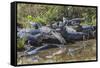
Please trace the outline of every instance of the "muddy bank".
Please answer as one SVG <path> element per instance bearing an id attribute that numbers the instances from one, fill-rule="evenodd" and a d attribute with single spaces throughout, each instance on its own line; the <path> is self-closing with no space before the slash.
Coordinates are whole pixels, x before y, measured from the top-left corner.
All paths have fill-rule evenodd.
<path id="1" fill-rule="evenodd" d="M 63 53 L 54 55 L 51 54 L 53 54 L 58 51 L 59 51 L 59 48 L 51 48 L 47 50 L 44 50 L 35 55 L 28 56 L 24 56 L 20 57 L 23 53 L 24 52 L 17 52 L 17 63 L 20 64 L 32 64 L 45 63 L 49 63 L 60 62 L 64 62 L 79 61 L 85 61 L 92 60 L 96 60 L 96 40 L 94 39 L 90 39 L 92 40 L 83 41 L 79 41 L 72 44 L 73 43 L 68 43 L 70 44 L 66 45 L 66 48 L 71 50 L 75 49 L 79 49 L 78 50 L 72 51 L 71 54 L 67 51 Z M 80 49 L 80 46 L 84 46 L 84 48 Z"/>

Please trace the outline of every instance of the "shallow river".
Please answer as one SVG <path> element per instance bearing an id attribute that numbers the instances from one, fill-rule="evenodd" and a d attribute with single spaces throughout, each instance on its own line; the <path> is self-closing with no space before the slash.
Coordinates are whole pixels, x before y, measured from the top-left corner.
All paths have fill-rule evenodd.
<path id="1" fill-rule="evenodd" d="M 92 60 L 96 60 L 96 40 L 94 39 L 90 39 L 92 40 L 83 41 L 79 41 L 72 44 L 72 43 L 67 44 L 66 47 L 67 51 L 60 53 L 59 54 L 60 50 L 59 48 L 51 48 L 47 50 L 44 50 L 35 55 L 27 56 L 20 57 L 21 54 L 22 56 L 23 52 L 17 52 L 17 56 L 18 54 L 17 58 L 17 62 L 19 65 L 22 64 L 33 64 L 48 63 L 52 63 L 61 62 L 65 62 L 80 61 L 85 61 Z M 58 55 L 57 53 L 58 51 Z"/>

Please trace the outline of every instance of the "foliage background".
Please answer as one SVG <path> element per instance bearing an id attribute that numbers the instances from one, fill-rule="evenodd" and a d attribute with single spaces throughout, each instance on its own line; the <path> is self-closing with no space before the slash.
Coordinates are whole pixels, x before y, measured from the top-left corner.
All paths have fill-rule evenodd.
<path id="1" fill-rule="evenodd" d="M 88 7 L 74 6 L 57 5 L 45 5 L 41 4 L 43 5 L 39 4 L 23 4 L 25 3 L 21 4 L 23 3 L 17 5 L 17 23 L 22 24 L 23 27 L 30 27 L 29 24 L 30 21 L 36 22 L 40 23 L 45 24 L 51 23 L 57 21 L 62 21 L 63 16 L 64 17 L 68 19 L 79 18 L 85 18 L 85 22 L 82 24 L 95 25 L 96 25 L 96 8 L 94 7 Z"/>

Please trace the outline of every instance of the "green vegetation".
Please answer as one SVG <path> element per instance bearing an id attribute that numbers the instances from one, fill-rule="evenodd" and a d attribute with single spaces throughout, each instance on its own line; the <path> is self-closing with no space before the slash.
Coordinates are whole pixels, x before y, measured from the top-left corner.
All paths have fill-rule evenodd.
<path id="1" fill-rule="evenodd" d="M 19 50 L 24 49 L 25 38 L 24 38 L 19 39 L 18 37 L 17 41 L 18 45 L 17 43 L 17 49 Z"/>
<path id="2" fill-rule="evenodd" d="M 96 8 L 90 7 L 83 7 L 69 6 L 65 6 L 51 5 L 41 5 L 37 4 L 39 5 L 35 4 L 18 4 L 17 11 L 18 12 L 17 15 L 18 23 L 22 24 L 24 27 L 29 27 L 28 22 L 29 24 L 29 21 L 37 22 L 39 23 L 46 24 L 50 23 L 54 21 L 57 21 L 62 20 L 62 17 L 65 17 L 69 19 L 81 17 L 79 18 L 86 18 L 85 22 L 82 23 L 84 24 L 95 25 L 96 23 Z"/>

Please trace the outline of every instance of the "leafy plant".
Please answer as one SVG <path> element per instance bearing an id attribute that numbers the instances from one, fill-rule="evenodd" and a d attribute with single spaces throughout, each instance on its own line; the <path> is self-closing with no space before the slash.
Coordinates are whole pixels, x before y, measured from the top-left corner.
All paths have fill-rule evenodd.
<path id="1" fill-rule="evenodd" d="M 25 38 L 21 38 L 20 40 L 18 37 L 17 42 L 17 49 L 24 49 Z"/>

